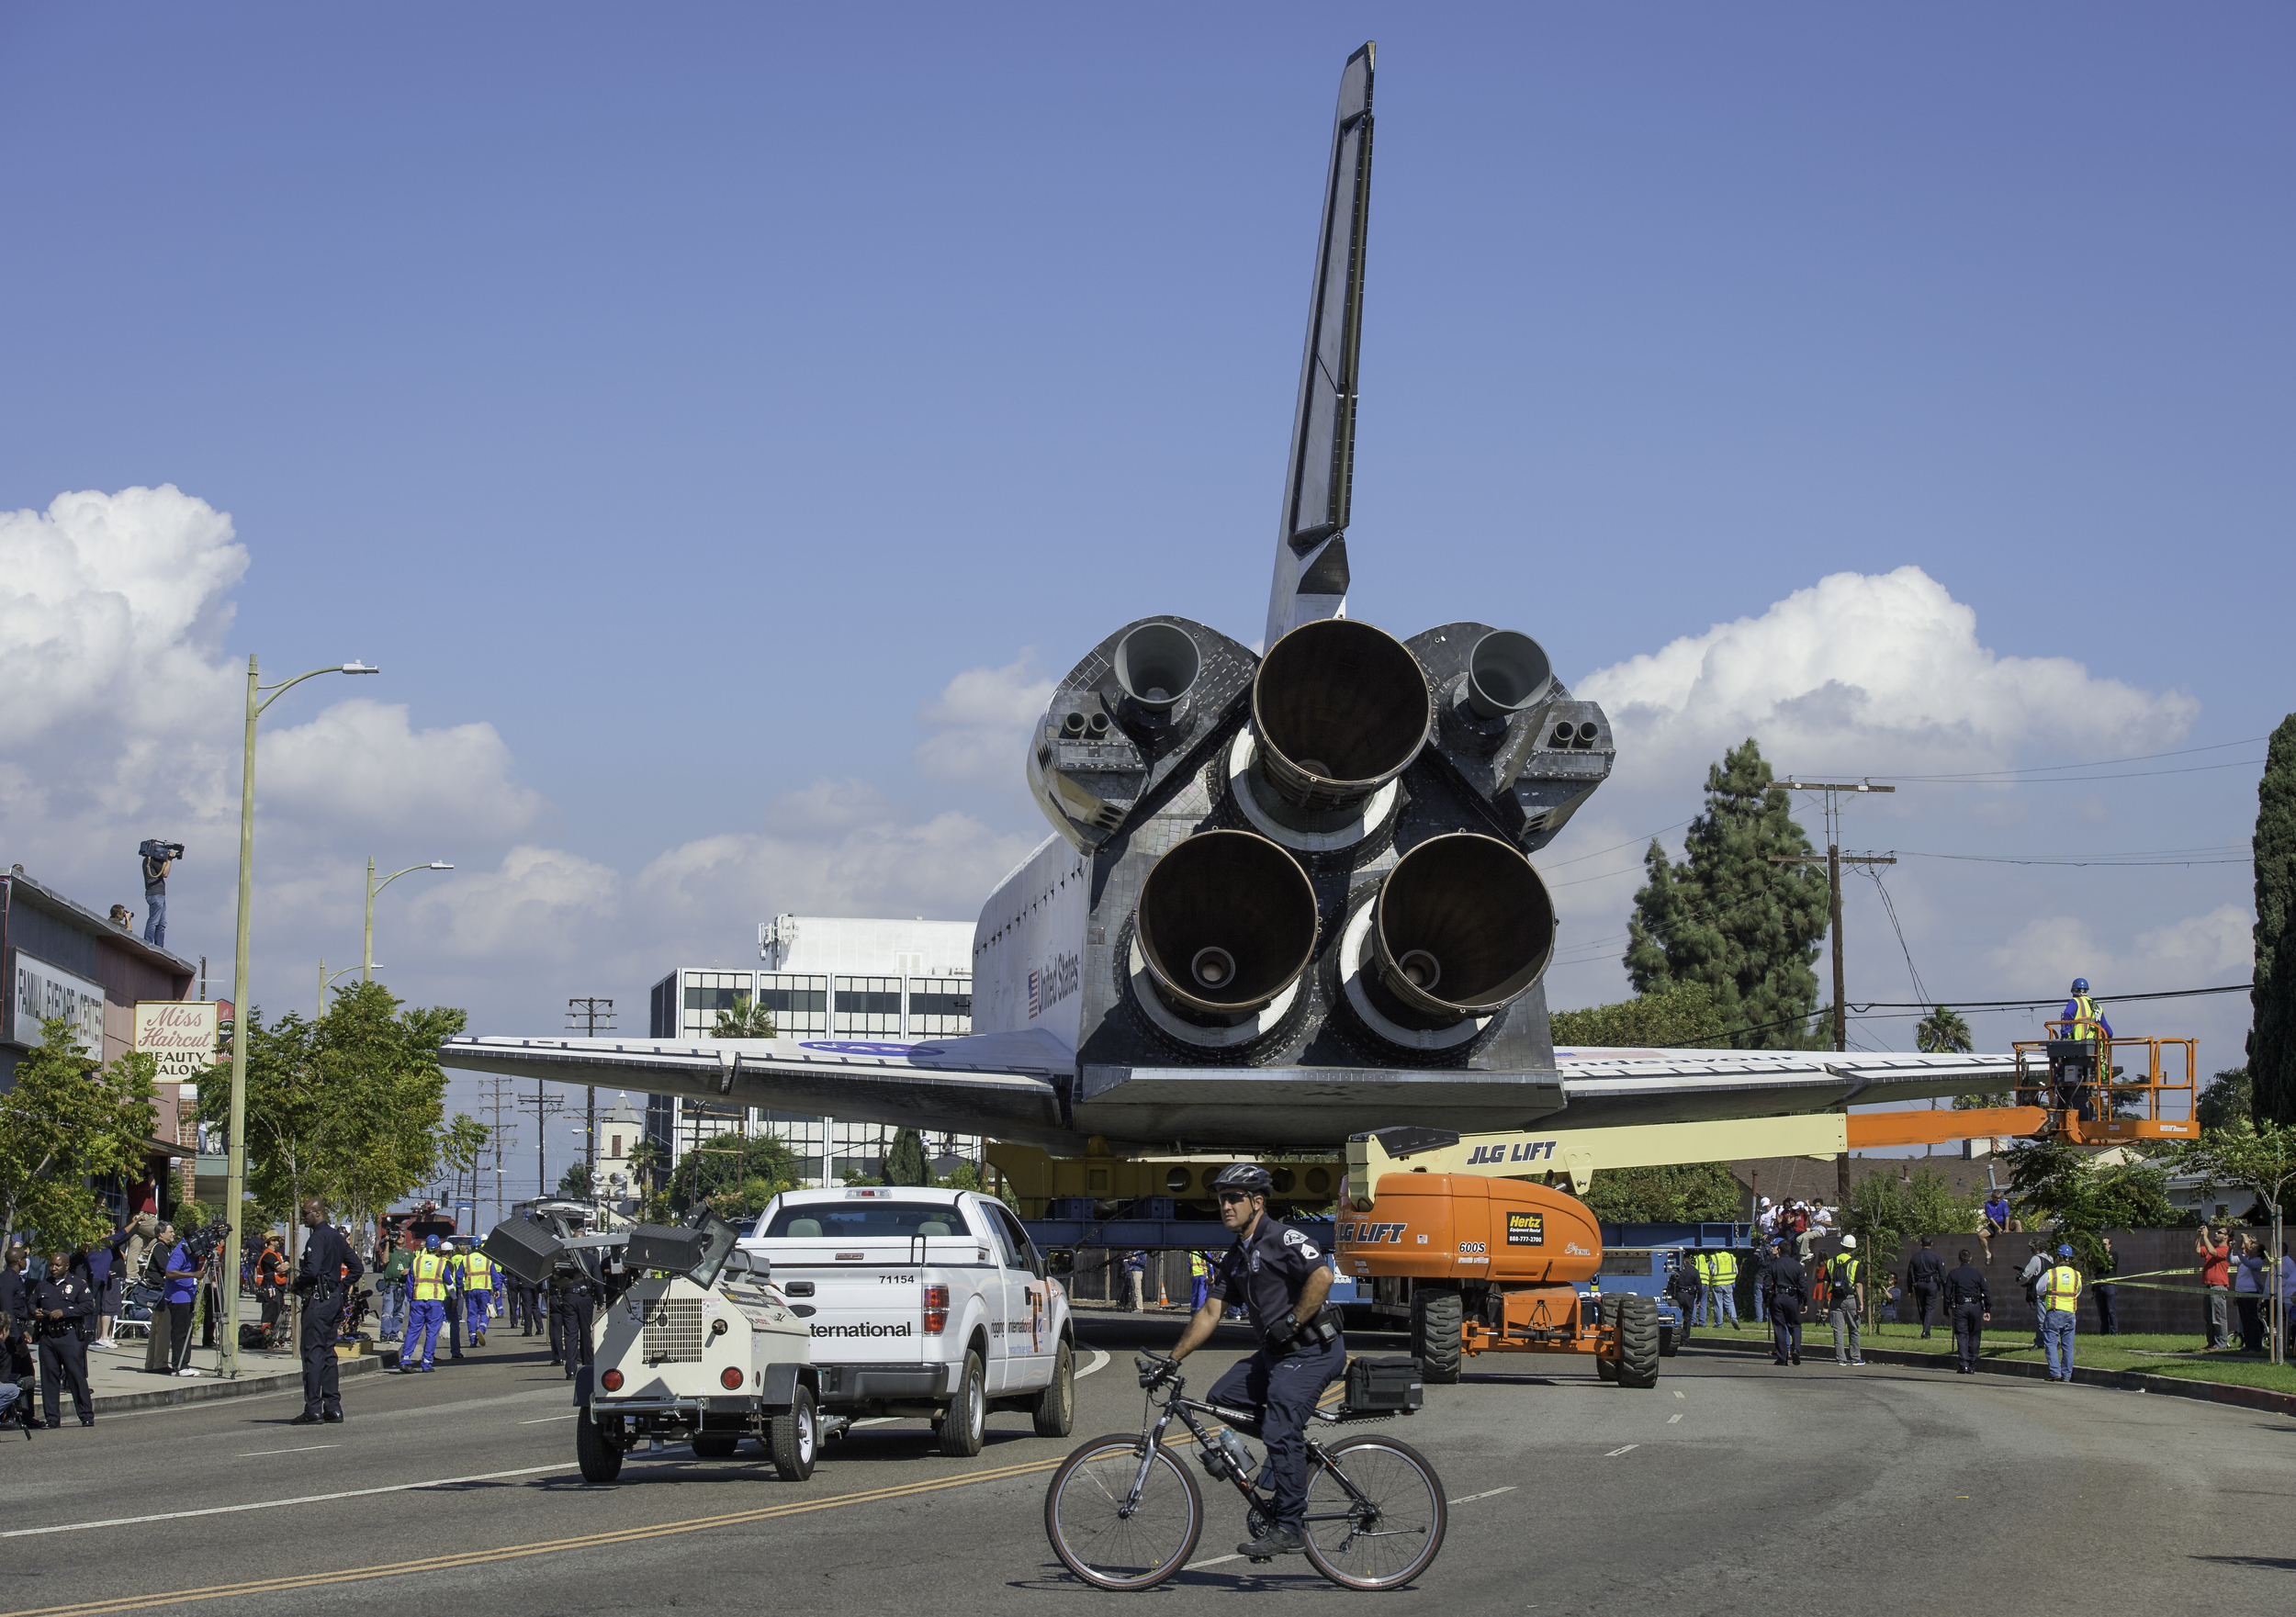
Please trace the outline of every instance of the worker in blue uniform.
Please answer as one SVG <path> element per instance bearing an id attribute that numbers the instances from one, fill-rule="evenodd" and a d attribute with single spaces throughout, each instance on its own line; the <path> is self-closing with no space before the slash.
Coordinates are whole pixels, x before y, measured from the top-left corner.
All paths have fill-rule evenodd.
<path id="1" fill-rule="evenodd" d="M 438 1335 L 445 1321 L 450 1265 L 436 1234 L 425 1238 L 423 1250 L 416 1253 L 408 1274 L 409 1300 L 406 1332 L 400 1346 L 400 1369 L 402 1374 L 433 1371 Z M 414 1347 L 419 1339 L 423 1343 L 418 1363 Z"/>
<path id="2" fill-rule="evenodd" d="M 457 1237 L 465 1251 L 461 1253 L 463 1312 L 473 1346 L 485 1346 L 490 1317 L 499 1308 L 501 1297 L 501 1273 L 490 1258 L 473 1245 L 469 1236 Z"/>
<path id="3" fill-rule="evenodd" d="M 1207 1395 L 1210 1401 L 1232 1408 L 1257 1408 L 1267 1454 L 1261 1475 L 1271 1489 L 1270 1525 L 1259 1538 L 1239 1544 L 1237 1553 L 1255 1560 L 1304 1551 L 1304 1519 L 1307 1502 L 1306 1422 L 1325 1386 L 1345 1373 L 1346 1361 L 1338 1308 L 1326 1306 L 1333 1275 L 1322 1252 L 1299 1231 L 1265 1216 L 1266 1198 L 1273 1189 L 1271 1174 L 1255 1163 L 1239 1162 L 1223 1169 L 1212 1182 L 1223 1224 L 1237 1240 L 1212 1268 L 1207 1301 L 1194 1314 L 1173 1352 L 1175 1364 L 1212 1337 L 1232 1297 L 1242 1300 L 1262 1346 L 1219 1378 Z M 1162 1364 L 1142 1378 L 1152 1387 L 1172 1372 Z"/>
<path id="4" fill-rule="evenodd" d="M 2063 1039 L 2085 1048 L 2085 1053 L 2058 1062 L 2055 1105 L 2077 1112 L 2081 1121 L 2096 1121 L 2092 1086 L 2108 1075 L 2100 1071 L 2097 1054 L 2099 1040 L 2110 1041 L 2114 1034 L 2096 1000 L 2090 995 L 2088 979 L 2079 976 L 2071 983 L 2071 994 L 2058 1019 L 2064 1025 Z"/>

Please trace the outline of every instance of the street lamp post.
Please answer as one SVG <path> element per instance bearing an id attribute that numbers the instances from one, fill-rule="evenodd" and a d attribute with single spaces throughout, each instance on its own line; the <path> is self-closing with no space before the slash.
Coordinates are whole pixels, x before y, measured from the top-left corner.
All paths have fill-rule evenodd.
<path id="1" fill-rule="evenodd" d="M 333 982 L 356 971 L 362 971 L 362 967 L 346 967 L 332 973 L 327 971 L 322 956 L 319 965 L 320 986 L 316 1016 L 322 1019 L 324 1016 L 324 994 L 328 986 Z M 371 980 L 371 971 L 376 968 L 374 962 L 368 960 L 363 969 L 369 974 L 365 980 Z"/>
<path id="2" fill-rule="evenodd" d="M 377 882 L 375 876 L 376 865 L 371 855 L 367 862 L 363 957 L 365 968 L 363 982 L 371 982 L 375 896 L 385 887 L 401 876 L 419 870 L 453 870 L 453 864 L 435 860 L 400 870 Z"/>
<path id="3" fill-rule="evenodd" d="M 262 712 L 285 691 L 305 679 L 327 673 L 373 674 L 380 669 L 355 661 L 317 668 L 268 688 L 260 685 L 257 657 L 251 653 L 248 670 L 243 748 L 242 808 L 234 965 L 233 1030 L 230 1101 L 226 1195 L 230 1238 L 226 1272 L 235 1276 L 242 1242 L 245 1166 L 244 1131 L 247 1030 L 252 1013 L 249 996 L 249 964 L 252 888 L 253 779 L 257 722 Z M 235 1284 L 227 1296 L 227 1315 L 219 1332 L 220 1376 L 235 1377 L 239 1369 Z"/>

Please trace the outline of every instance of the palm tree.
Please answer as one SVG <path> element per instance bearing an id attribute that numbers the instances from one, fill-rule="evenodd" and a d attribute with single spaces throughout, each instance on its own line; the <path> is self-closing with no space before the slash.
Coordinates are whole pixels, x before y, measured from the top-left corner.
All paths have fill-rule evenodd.
<path id="1" fill-rule="evenodd" d="M 732 1009 L 719 1011 L 710 1036 L 719 1039 L 767 1039 L 778 1037 L 771 1010 L 752 1001 L 748 995 L 737 993 Z"/>
<path id="2" fill-rule="evenodd" d="M 1948 1006 L 1939 1005 L 1918 1026 L 1916 1037 L 1918 1050 L 1930 1053 L 1968 1053 L 1974 1050 L 1974 1039 L 1964 1019 Z"/>

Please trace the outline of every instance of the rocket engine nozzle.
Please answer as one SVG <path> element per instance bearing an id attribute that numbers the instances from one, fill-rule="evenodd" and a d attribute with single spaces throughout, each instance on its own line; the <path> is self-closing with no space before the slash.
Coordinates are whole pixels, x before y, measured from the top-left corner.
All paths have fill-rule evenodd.
<path id="1" fill-rule="evenodd" d="M 1117 645 L 1112 660 L 1114 673 L 1128 700 L 1147 714 L 1160 716 L 1169 713 L 1186 698 L 1200 672 L 1201 657 L 1197 643 L 1185 630 L 1168 623 L 1150 622 L 1130 630 Z"/>
<path id="2" fill-rule="evenodd" d="M 1246 1016 L 1270 1004 L 1298 979 L 1313 951 L 1318 924 L 1315 893 L 1301 867 L 1281 847 L 1252 832 L 1216 830 L 1192 836 L 1163 854 L 1142 881 L 1137 911 L 1137 937 L 1143 961 L 1158 988 L 1182 1011 L 1226 1019 Z"/>
<path id="3" fill-rule="evenodd" d="M 1425 672 L 1410 649 L 1375 627 L 1351 620 L 1327 619 L 1304 623 L 1282 637 L 1265 656 L 1253 681 L 1252 712 L 1260 769 L 1274 791 L 1296 810 L 1323 814 L 1359 803 L 1401 773 L 1418 755 L 1432 727 L 1435 711 Z"/>
<path id="4" fill-rule="evenodd" d="M 1516 631 L 1496 630 L 1480 637 L 1470 653 L 1464 694 L 1467 705 L 1480 719 L 1507 718 L 1545 696 L 1553 684 L 1550 662 L 1543 648 L 1532 638 Z"/>
<path id="5" fill-rule="evenodd" d="M 1541 878 L 1521 852 L 1495 838 L 1472 832 L 1435 837 L 1405 853 L 1381 884 L 1371 936 L 1381 986 L 1417 1016 L 1446 1025 L 1497 1012 L 1525 992 L 1540 978 L 1551 957 L 1556 926 L 1554 904 Z"/>

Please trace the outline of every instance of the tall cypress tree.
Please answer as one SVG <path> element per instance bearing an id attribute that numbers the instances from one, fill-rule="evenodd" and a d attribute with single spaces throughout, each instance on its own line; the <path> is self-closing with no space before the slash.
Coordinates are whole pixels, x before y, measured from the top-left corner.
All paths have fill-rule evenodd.
<path id="1" fill-rule="evenodd" d="M 1811 1048 L 1818 1040 L 1807 1024 L 1818 1006 L 1818 980 L 1813 964 L 1829 923 L 1829 888 L 1820 866 L 1774 864 L 1769 856 L 1809 856 L 1814 847 L 1792 816 L 1789 794 L 1780 786 L 1750 737 L 1708 771 L 1705 811 L 1690 825 L 1684 863 L 1673 865 L 1655 839 L 1646 856 L 1647 883 L 1637 894 L 1625 963 L 1638 994 L 1661 990 L 1679 983 L 1701 983 L 1712 991 L 1725 1027 L 1759 1029 L 1735 1035 L 1736 1048 Z"/>
<path id="2" fill-rule="evenodd" d="M 2259 785 L 2259 808 L 2253 848 L 2256 890 L 2255 962 L 2248 1068 L 2257 1118 L 2296 1125 L 2296 936 L 2290 933 L 2296 919 L 2296 713 L 2284 718 L 2270 738 L 2265 771 Z"/>

